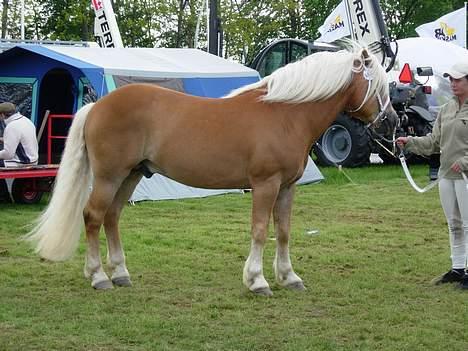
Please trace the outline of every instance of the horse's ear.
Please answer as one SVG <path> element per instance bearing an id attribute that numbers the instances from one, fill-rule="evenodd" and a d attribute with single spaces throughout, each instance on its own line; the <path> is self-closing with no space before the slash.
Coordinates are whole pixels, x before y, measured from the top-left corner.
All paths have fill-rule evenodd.
<path id="1" fill-rule="evenodd" d="M 361 54 L 363 61 L 367 67 L 368 63 L 369 65 L 370 58 L 369 51 L 368 53 L 367 49 L 363 48 Z"/>
<path id="2" fill-rule="evenodd" d="M 361 55 L 364 60 L 364 61 L 368 60 L 370 56 L 369 55 L 369 51 L 368 53 L 367 49 L 362 49 L 361 54 Z"/>

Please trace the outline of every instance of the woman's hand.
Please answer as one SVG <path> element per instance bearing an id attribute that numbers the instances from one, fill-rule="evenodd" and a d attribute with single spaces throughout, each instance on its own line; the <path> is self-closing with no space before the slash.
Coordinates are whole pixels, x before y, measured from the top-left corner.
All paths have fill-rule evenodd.
<path id="1" fill-rule="evenodd" d="M 398 137 L 395 141 L 398 146 L 403 147 L 404 147 L 404 145 L 408 142 L 409 138 L 407 137 Z"/>
<path id="2" fill-rule="evenodd" d="M 461 166 L 456 162 L 451 166 L 451 170 L 457 173 L 461 173 L 462 171 Z"/>

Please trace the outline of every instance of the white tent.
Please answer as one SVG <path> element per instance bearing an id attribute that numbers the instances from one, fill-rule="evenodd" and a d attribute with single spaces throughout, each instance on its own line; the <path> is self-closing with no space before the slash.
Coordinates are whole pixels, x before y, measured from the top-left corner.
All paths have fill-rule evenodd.
<path id="1" fill-rule="evenodd" d="M 205 197 L 213 195 L 217 195 L 230 192 L 242 193 L 242 189 L 236 189 L 214 190 L 195 188 L 182 184 L 155 173 L 151 178 L 143 178 L 137 186 L 130 200 L 131 201 L 154 200 L 188 198 Z M 307 165 L 303 175 L 298 181 L 297 184 L 306 184 L 320 181 L 324 179 L 321 173 L 309 156 Z"/>
<path id="2" fill-rule="evenodd" d="M 398 48 L 397 62 L 401 68 L 404 63 L 409 63 L 411 67 L 424 66 L 431 66 L 436 73 L 442 73 L 452 66 L 456 62 L 464 60 L 468 60 L 468 51 L 461 47 L 448 42 L 443 41 L 431 38 L 416 37 L 397 40 Z"/>
<path id="3" fill-rule="evenodd" d="M 401 69 L 405 63 L 409 64 L 413 71 L 418 67 L 431 66 L 435 75 L 429 78 L 415 76 L 421 83 L 432 86 L 432 94 L 428 96 L 431 111 L 437 112 L 438 108 L 446 102 L 451 96 L 451 91 L 448 79 L 443 78 L 443 73 L 447 71 L 451 66 L 457 62 L 463 61 L 468 62 L 468 50 L 454 44 L 431 38 L 418 37 L 397 40 L 398 48 L 397 60 L 393 69 L 388 73 L 391 80 L 397 80 Z"/>

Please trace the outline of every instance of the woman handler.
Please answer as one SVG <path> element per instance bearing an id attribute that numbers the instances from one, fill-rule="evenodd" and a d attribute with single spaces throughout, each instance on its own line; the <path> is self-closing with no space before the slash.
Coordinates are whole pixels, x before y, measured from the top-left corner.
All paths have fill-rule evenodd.
<path id="1" fill-rule="evenodd" d="M 451 87 L 454 97 L 441 108 L 431 134 L 420 137 L 400 137 L 395 141 L 406 150 L 420 155 L 430 155 L 440 151 L 440 166 L 438 175 L 440 179 L 439 188 L 440 200 L 448 223 L 452 265 L 451 269 L 446 273 L 434 279 L 433 284 L 439 284 L 459 281 L 461 288 L 468 289 L 468 276 L 465 272 L 467 262 L 468 226 L 468 195 L 467 186 L 461 172 L 468 172 L 468 62 L 464 61 L 454 65 L 444 76 L 449 78 Z"/>

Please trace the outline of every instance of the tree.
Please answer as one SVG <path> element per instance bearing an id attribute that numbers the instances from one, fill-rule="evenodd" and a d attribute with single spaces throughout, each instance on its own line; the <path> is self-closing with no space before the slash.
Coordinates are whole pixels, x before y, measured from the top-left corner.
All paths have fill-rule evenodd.
<path id="1" fill-rule="evenodd" d="M 94 40 L 93 28 L 94 22 L 94 13 L 89 0 L 38 0 L 38 4 L 42 6 L 40 13 L 41 17 L 46 19 L 41 29 L 41 39 L 64 40 L 78 40 L 87 41 Z"/>
<path id="2" fill-rule="evenodd" d="M 431 22 L 448 13 L 464 6 L 464 1 L 452 1 L 442 0 L 438 1 L 416 0 L 396 0 L 390 1 L 386 1 L 381 1 L 382 10 L 387 24 L 389 33 L 394 39 L 398 39 L 416 36 L 415 28 L 424 23 Z"/>
<path id="3" fill-rule="evenodd" d="M 6 38 L 7 29 L 8 25 L 8 11 L 9 1 L 7 0 L 3 0 L 2 5 L 3 5 L 2 12 L 2 17 L 1 34 L 1 38 Z"/>
<path id="4" fill-rule="evenodd" d="M 261 48 L 274 39 L 289 37 L 313 40 L 319 38 L 318 27 L 322 25 L 325 19 L 341 0 L 220 0 L 219 9 L 224 36 L 224 56 L 245 63 L 250 62 Z M 206 18 L 198 18 L 205 5 L 205 0 L 111 0 L 124 45 L 131 47 L 193 47 L 198 21 L 200 30 L 199 47 L 206 48 Z M 94 13 L 89 0 L 26 0 L 26 39 L 77 40 L 94 41 Z M 414 29 L 419 25 L 432 21 L 445 14 L 464 6 L 464 0 L 381 0 L 380 2 L 389 33 L 395 39 L 416 36 Z M 19 24 L 19 1 L 2 0 L 1 4 L 2 16 L 2 37 L 19 38 L 20 29 Z"/>

